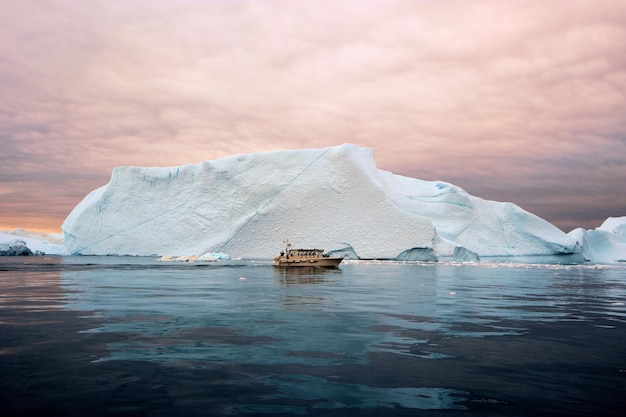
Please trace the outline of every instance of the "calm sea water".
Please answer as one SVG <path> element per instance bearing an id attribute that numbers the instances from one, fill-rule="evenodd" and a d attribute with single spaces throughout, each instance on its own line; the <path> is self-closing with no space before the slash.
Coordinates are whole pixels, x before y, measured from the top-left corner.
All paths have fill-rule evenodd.
<path id="1" fill-rule="evenodd" d="M 266 260 L 211 263 L 165 263 L 152 258 L 112 257 L 30 257 L 0 259 L 0 405 L 3 415 L 118 415 L 419 416 L 563 416 L 622 415 L 626 408 L 626 265 L 486 263 L 474 264 L 442 264 L 371 262 L 345 262 L 336 270 L 277 270 Z"/>

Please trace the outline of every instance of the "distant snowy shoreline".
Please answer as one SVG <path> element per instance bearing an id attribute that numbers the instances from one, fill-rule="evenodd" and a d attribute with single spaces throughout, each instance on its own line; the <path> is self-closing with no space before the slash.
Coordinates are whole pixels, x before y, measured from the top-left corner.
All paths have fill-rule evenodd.
<path id="1" fill-rule="evenodd" d="M 576 239 L 582 249 L 583 257 L 588 261 L 600 263 L 626 262 L 626 216 L 624 217 L 609 217 L 600 227 L 590 230 L 578 228 L 567 234 Z M 21 229 L 17 229 L 10 231 L 0 231 L 0 256 L 14 256 L 20 254 L 8 253 L 10 248 L 22 244 L 32 252 L 28 255 L 68 255 L 63 244 L 63 236 L 57 233 L 48 234 Z M 221 253 L 201 256 L 186 256 L 174 257 L 166 255 L 159 258 L 165 261 L 215 261 L 229 259 L 227 254 Z M 489 262 L 489 257 L 484 261 Z"/>
<path id="2" fill-rule="evenodd" d="M 63 224 L 63 236 L 38 234 L 22 230 L 0 233 L 0 245 L 7 246 L 19 239 L 33 252 L 67 255 L 104 255 L 169 256 L 173 259 L 194 259 L 205 254 L 226 254 L 235 258 L 269 258 L 284 249 L 282 242 L 288 237 L 296 245 L 322 248 L 331 254 L 351 259 L 379 259 L 413 261 L 447 261 L 476 262 L 483 258 L 578 255 L 592 262 L 626 262 L 626 217 L 611 217 L 595 230 L 576 229 L 567 234 L 550 223 L 512 203 L 491 201 L 471 195 L 458 186 L 440 181 L 427 181 L 401 176 L 377 168 L 372 149 L 345 144 L 337 147 L 247 154 L 191 165 L 163 168 L 119 167 L 114 170 L 109 183 L 89 193 L 72 211 Z"/>
<path id="3" fill-rule="evenodd" d="M 597 263 L 603 263 L 626 262 L 626 217 L 609 218 L 598 228 L 589 230 L 580 228 L 573 230 L 568 234 L 576 239 L 581 247 L 583 256 L 585 260 Z M 0 231 L 0 255 L 16 255 L 5 252 L 13 245 L 19 245 L 21 241 L 30 251 L 32 255 L 42 254 L 53 255 L 69 255 L 63 244 L 63 235 L 53 233 L 49 234 L 19 229 L 11 231 Z M 230 258 L 227 254 L 220 253 L 200 256 L 186 256 L 174 257 L 165 255 L 159 258 L 164 261 L 211 261 L 226 260 Z M 484 260 L 489 262 L 490 258 Z"/>

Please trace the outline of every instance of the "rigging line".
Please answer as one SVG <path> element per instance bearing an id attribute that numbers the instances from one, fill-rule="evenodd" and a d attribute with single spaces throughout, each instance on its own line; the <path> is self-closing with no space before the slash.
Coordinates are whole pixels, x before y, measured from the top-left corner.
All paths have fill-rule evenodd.
<path id="1" fill-rule="evenodd" d="M 207 191 L 199 194 L 155 216 L 121 230 L 83 247 L 73 252 L 72 255 L 77 255 L 86 249 L 112 238 L 118 235 L 146 224 L 172 212 L 179 209 L 187 204 L 221 188 L 236 178 L 242 175 L 242 174 L 260 166 L 272 156 L 269 155 L 258 163 L 238 173 L 227 181 L 220 184 L 218 186 Z"/>
<path id="2" fill-rule="evenodd" d="M 288 187 L 294 183 L 298 179 L 312 166 L 321 159 L 324 155 L 330 151 L 330 148 L 327 148 L 324 152 L 319 155 L 314 159 L 305 167 L 293 178 L 277 191 L 266 203 L 259 207 L 253 215 L 241 226 L 238 229 L 235 233 L 226 240 L 218 250 L 221 251 L 251 222 L 256 218 L 259 213 L 270 204 Z"/>

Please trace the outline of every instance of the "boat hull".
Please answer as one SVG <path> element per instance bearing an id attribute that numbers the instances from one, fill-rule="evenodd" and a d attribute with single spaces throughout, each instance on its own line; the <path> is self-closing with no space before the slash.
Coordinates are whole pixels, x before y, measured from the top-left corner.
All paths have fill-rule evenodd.
<path id="1" fill-rule="evenodd" d="M 343 258 L 337 258 L 329 257 L 313 259 L 288 259 L 284 257 L 279 257 L 274 259 L 273 266 L 284 267 L 318 267 L 331 268 L 336 267 L 342 262 Z"/>

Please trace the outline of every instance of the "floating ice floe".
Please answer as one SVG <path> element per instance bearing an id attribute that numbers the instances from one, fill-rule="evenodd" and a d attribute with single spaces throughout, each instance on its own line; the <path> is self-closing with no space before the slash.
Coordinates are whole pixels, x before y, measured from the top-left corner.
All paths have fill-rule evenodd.
<path id="1" fill-rule="evenodd" d="M 229 255 L 222 253 L 206 253 L 198 257 L 194 255 L 188 256 L 179 256 L 165 255 L 159 258 L 160 261 L 177 262 L 216 262 L 231 259 Z"/>

